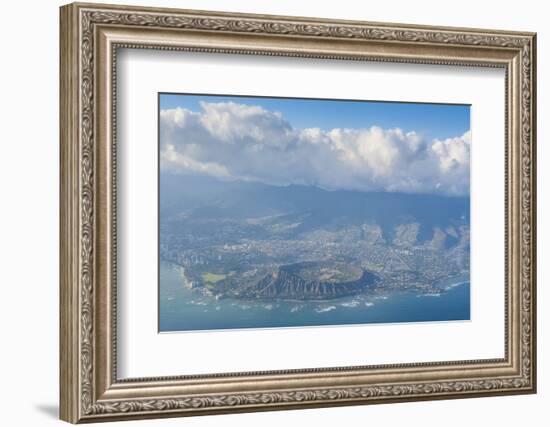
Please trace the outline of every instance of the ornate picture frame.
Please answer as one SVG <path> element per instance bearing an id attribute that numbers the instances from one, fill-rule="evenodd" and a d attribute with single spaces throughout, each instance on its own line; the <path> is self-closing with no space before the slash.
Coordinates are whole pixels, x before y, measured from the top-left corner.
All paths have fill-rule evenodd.
<path id="1" fill-rule="evenodd" d="M 60 120 L 61 151 L 60 288 L 60 418 L 71 423 L 269 410 L 531 393 L 536 392 L 536 98 L 536 35 L 532 33 L 361 22 L 77 3 L 61 7 Z M 121 379 L 117 378 L 116 283 L 117 264 L 116 203 L 116 61 L 118 48 L 164 50 L 405 63 L 495 67 L 506 70 L 505 102 L 506 106 L 505 194 L 505 357 L 500 359 L 360 366 L 152 378 Z"/>

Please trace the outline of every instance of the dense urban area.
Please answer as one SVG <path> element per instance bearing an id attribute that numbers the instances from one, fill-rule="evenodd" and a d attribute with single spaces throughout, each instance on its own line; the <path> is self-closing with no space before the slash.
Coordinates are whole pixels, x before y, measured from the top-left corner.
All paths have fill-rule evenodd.
<path id="1" fill-rule="evenodd" d="M 171 183 L 181 189 L 182 198 L 174 197 L 161 206 L 160 239 L 160 259 L 178 265 L 183 285 L 217 298 L 323 300 L 362 293 L 385 294 L 397 291 L 408 291 L 426 294 L 443 292 L 440 283 L 469 275 L 469 200 L 465 198 L 379 193 L 342 192 L 302 186 L 275 187 L 258 184 L 238 184 L 209 181 L 189 182 L 184 176 Z M 183 195 L 191 184 L 196 191 Z"/>

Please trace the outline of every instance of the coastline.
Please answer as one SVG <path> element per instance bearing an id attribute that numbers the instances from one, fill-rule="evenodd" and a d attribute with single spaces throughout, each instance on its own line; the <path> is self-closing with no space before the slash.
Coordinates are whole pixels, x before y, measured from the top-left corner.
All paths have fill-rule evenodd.
<path id="1" fill-rule="evenodd" d="M 183 284 L 176 263 L 163 263 L 161 278 L 163 282 L 159 295 L 159 331 L 164 332 L 271 328 L 326 326 L 337 326 L 367 324 L 453 321 L 470 319 L 469 282 L 457 276 L 437 298 L 417 298 L 422 295 L 415 292 L 399 292 L 388 294 L 367 295 L 361 294 L 328 300 L 296 300 L 276 299 L 264 300 L 256 299 L 246 300 L 227 298 L 218 300 L 213 296 L 188 287 Z"/>

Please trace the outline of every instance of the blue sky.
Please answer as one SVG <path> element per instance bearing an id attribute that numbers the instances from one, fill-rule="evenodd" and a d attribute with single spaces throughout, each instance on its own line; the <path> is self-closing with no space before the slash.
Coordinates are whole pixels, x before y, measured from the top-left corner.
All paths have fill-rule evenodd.
<path id="1" fill-rule="evenodd" d="M 228 96 L 190 95 L 181 94 L 160 94 L 160 110 L 182 107 L 197 112 L 201 111 L 200 100 L 211 103 L 226 102 L 232 102 L 240 104 L 260 106 L 267 110 L 281 112 L 283 116 L 293 127 L 298 129 L 319 127 L 324 130 L 329 130 L 335 128 L 369 128 L 373 126 L 378 126 L 385 129 L 399 128 L 406 132 L 413 131 L 428 139 L 443 139 L 450 138 L 463 134 L 470 129 L 470 105 L 464 105 L 387 102 L 327 100 Z"/>

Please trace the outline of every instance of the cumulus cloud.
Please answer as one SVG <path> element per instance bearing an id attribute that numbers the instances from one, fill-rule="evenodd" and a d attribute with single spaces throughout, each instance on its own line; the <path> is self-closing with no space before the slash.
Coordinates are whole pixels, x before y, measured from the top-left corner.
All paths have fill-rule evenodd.
<path id="1" fill-rule="evenodd" d="M 432 193 L 452 195 L 469 194 L 470 132 L 449 139 L 428 141 L 414 131 L 406 132 L 400 129 L 385 129 L 375 126 L 368 128 L 338 128 L 327 130 L 316 128 L 296 129 L 278 112 L 269 111 L 259 106 L 244 105 L 231 102 L 215 103 L 201 102 L 201 112 L 180 108 L 162 110 L 160 114 L 161 168 L 179 173 L 205 174 L 225 179 L 236 179 L 262 182 L 275 185 L 303 184 L 319 186 L 328 189 L 345 189 L 365 191 L 389 191 L 413 193 Z"/>

